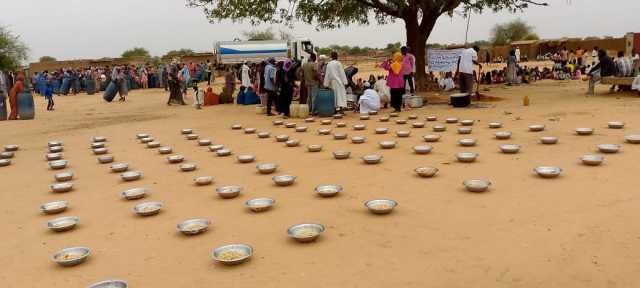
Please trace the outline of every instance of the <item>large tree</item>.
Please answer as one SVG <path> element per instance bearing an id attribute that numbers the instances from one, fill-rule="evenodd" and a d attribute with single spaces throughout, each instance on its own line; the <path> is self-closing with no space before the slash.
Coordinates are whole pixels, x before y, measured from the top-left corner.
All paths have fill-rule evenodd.
<path id="1" fill-rule="evenodd" d="M 50 56 L 43 56 L 39 58 L 39 62 L 54 62 L 58 60 L 54 57 Z"/>
<path id="2" fill-rule="evenodd" d="M 514 41 L 527 40 L 538 40 L 539 38 L 537 34 L 533 32 L 534 28 L 523 21 L 519 19 L 507 23 L 495 25 L 491 33 L 491 42 L 495 45 L 503 45 L 508 44 Z"/>
<path id="3" fill-rule="evenodd" d="M 14 71 L 18 69 L 22 64 L 22 62 L 27 60 L 28 56 L 28 49 L 26 45 L 20 40 L 19 36 L 15 35 L 7 28 L 3 26 L 0 26 L 0 70 L 5 71 Z"/>
<path id="4" fill-rule="evenodd" d="M 310 24 L 316 24 L 318 29 L 330 29 L 352 24 L 366 25 L 374 21 L 380 24 L 384 24 L 399 20 L 405 23 L 407 44 L 414 52 L 416 56 L 417 67 L 425 67 L 425 52 L 426 42 L 433 29 L 438 18 L 443 15 L 453 15 L 454 8 L 463 8 L 465 12 L 487 9 L 499 10 L 506 9 L 514 11 L 526 8 L 531 4 L 541 4 L 530 0 L 186 0 L 189 6 L 202 8 L 205 14 L 211 22 L 224 20 L 241 21 L 246 20 L 255 25 L 262 23 L 284 23 L 291 24 L 296 21 L 300 21 Z M 425 83 L 426 75 L 425 69 L 417 69 L 417 81 L 420 88 Z"/>
<path id="5" fill-rule="evenodd" d="M 123 58 L 140 57 L 149 58 L 151 57 L 149 52 L 147 49 L 140 47 L 134 47 L 123 52 L 121 56 Z"/>

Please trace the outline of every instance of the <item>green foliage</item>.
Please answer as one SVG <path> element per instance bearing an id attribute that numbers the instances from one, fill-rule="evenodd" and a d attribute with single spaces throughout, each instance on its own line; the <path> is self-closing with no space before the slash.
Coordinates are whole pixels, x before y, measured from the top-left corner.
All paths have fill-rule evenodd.
<path id="1" fill-rule="evenodd" d="M 28 49 L 26 45 L 20 40 L 18 36 L 14 34 L 7 28 L 3 26 L 0 26 L 0 70 L 7 71 L 15 71 L 21 66 L 22 62 L 27 60 L 28 56 Z"/>
<path id="2" fill-rule="evenodd" d="M 54 57 L 50 56 L 43 56 L 39 58 L 39 62 L 53 62 L 58 60 Z"/>
<path id="3" fill-rule="evenodd" d="M 473 41 L 475 42 L 471 43 L 472 46 L 485 47 L 492 46 L 492 43 L 488 41 L 484 40 L 479 40 L 477 41 Z"/>
<path id="4" fill-rule="evenodd" d="M 539 39 L 538 35 L 533 32 L 533 27 L 528 25 L 522 20 L 518 19 L 507 23 L 495 25 L 491 33 L 491 42 L 495 45 L 503 45 L 508 44 L 515 41 L 526 40 L 537 40 Z"/>
<path id="5" fill-rule="evenodd" d="M 163 58 L 169 58 L 180 57 L 186 55 L 193 54 L 194 52 L 194 50 L 186 48 L 181 48 L 183 49 L 176 50 L 172 50 L 163 55 Z"/>
<path id="6" fill-rule="evenodd" d="M 124 51 L 121 56 L 123 58 L 140 57 L 149 58 L 151 57 L 149 52 L 147 49 L 140 47 L 134 47 L 134 48 Z"/>
<path id="7" fill-rule="evenodd" d="M 272 29 L 273 28 L 266 28 L 268 29 L 261 30 L 257 30 L 245 31 L 242 33 L 246 40 L 274 40 L 276 39 L 275 34 Z"/>
<path id="8" fill-rule="evenodd" d="M 157 56 L 154 56 L 147 60 L 146 64 L 150 64 L 156 66 L 156 67 L 162 64 L 163 64 L 163 62 L 161 58 Z"/>

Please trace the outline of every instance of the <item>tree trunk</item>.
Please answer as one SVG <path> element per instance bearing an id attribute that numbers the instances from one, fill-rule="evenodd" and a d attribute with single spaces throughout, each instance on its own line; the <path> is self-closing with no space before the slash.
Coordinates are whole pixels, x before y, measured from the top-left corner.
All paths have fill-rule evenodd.
<path id="1" fill-rule="evenodd" d="M 438 16 L 430 15 L 423 15 L 422 22 L 420 25 L 415 17 L 410 17 L 404 19 L 407 36 L 407 46 L 410 47 L 412 52 L 416 58 L 416 73 L 415 77 L 416 83 L 416 91 L 426 91 L 427 89 L 426 58 L 425 60 L 426 52 L 426 42 L 432 31 Z"/>

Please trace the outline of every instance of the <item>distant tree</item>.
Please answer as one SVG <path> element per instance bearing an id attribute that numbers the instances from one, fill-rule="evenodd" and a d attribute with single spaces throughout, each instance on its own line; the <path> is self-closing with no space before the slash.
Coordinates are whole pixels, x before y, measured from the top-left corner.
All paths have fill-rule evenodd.
<path id="1" fill-rule="evenodd" d="M 492 44 L 492 43 L 486 40 L 479 40 L 472 43 L 473 46 L 484 47 L 491 46 Z"/>
<path id="2" fill-rule="evenodd" d="M 246 31 L 242 32 L 243 36 L 248 40 L 272 40 L 276 39 L 275 35 L 272 29 L 273 28 L 268 28 L 264 30 L 256 30 Z"/>
<path id="3" fill-rule="evenodd" d="M 54 57 L 50 56 L 43 56 L 39 58 L 39 62 L 53 62 L 58 60 Z"/>
<path id="4" fill-rule="evenodd" d="M 7 71 L 15 71 L 21 66 L 22 62 L 27 60 L 29 50 L 25 44 L 20 40 L 19 36 L 14 34 L 6 27 L 0 25 L 0 70 Z"/>
<path id="5" fill-rule="evenodd" d="M 180 57 L 186 55 L 193 54 L 194 52 L 194 50 L 186 48 L 181 48 L 183 49 L 176 50 L 172 50 L 166 53 L 163 57 L 170 57 L 168 58 L 176 57 Z"/>
<path id="6" fill-rule="evenodd" d="M 526 40 L 528 38 L 531 40 L 539 39 L 537 35 L 533 31 L 534 28 L 523 21 L 519 19 L 507 23 L 495 25 L 491 33 L 491 42 L 495 45 L 503 45 L 508 44 L 514 41 Z"/>
<path id="7" fill-rule="evenodd" d="M 147 60 L 146 64 L 150 64 L 156 66 L 160 66 L 158 65 L 162 64 L 162 59 L 160 57 L 156 56 L 149 58 L 148 61 Z"/>
<path id="8" fill-rule="evenodd" d="M 602 38 L 595 36 L 588 36 L 590 37 L 586 37 L 582 40 L 589 41 L 595 40 L 599 40 Z"/>
<path id="9" fill-rule="evenodd" d="M 149 58 L 151 57 L 149 52 L 147 49 L 140 47 L 134 47 L 134 48 L 124 51 L 121 56 L 123 58 L 140 57 Z"/>

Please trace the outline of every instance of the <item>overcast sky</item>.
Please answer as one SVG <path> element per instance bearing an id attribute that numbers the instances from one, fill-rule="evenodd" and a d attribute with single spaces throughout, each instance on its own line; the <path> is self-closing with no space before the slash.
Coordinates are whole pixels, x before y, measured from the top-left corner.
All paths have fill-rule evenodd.
<path id="1" fill-rule="evenodd" d="M 152 55 L 162 55 L 171 49 L 188 48 L 198 51 L 211 51 L 215 41 L 230 40 L 242 36 L 242 31 L 255 29 L 248 24 L 226 22 L 210 25 L 201 10 L 185 7 L 185 0 L 67 0 L 61 1 L 39 0 L 26 0 L 12 1 L 6 0 L 1 6 L 0 25 L 7 26 L 21 37 L 31 49 L 31 61 L 47 55 L 62 59 L 117 57 L 126 49 L 136 46 L 148 48 Z M 488 39 L 491 28 L 496 24 L 520 18 L 529 23 L 542 38 L 601 36 L 622 36 L 626 32 L 640 32 L 640 0 L 547 0 L 552 6 L 531 8 L 522 13 L 512 14 L 508 12 L 476 14 L 471 16 L 470 41 Z M 293 35 L 310 37 L 316 45 L 326 46 L 333 44 L 381 47 L 392 42 L 405 42 L 403 23 L 396 23 L 383 26 L 352 26 L 336 30 L 316 32 L 313 26 L 299 24 L 291 31 Z M 466 20 L 458 16 L 453 18 L 441 16 L 429 40 L 430 43 L 464 43 Z M 284 29 L 275 25 L 274 31 Z"/>

